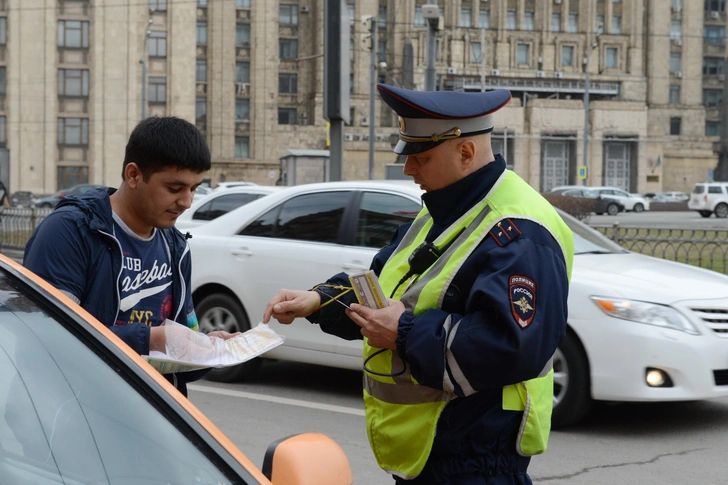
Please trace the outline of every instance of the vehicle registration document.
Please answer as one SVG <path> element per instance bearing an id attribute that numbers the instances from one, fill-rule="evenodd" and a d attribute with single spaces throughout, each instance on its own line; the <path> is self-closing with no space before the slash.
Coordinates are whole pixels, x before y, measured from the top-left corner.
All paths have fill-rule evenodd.
<path id="1" fill-rule="evenodd" d="M 165 353 L 154 351 L 142 357 L 158 371 L 163 374 L 192 371 L 204 368 L 217 367 L 224 367 L 237 365 L 252 359 L 284 343 L 284 337 L 278 334 L 267 325 L 261 322 L 255 327 L 233 338 L 224 341 L 225 352 L 213 358 L 201 359 L 196 361 L 186 362 L 171 359 Z"/>

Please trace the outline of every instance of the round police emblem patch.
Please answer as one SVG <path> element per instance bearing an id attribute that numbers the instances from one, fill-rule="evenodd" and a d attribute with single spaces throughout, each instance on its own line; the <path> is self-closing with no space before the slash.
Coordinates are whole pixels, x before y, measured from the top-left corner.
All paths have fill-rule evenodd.
<path id="1" fill-rule="evenodd" d="M 509 297 L 513 316 L 521 328 L 526 328 L 532 321 L 535 315 L 536 301 L 536 285 L 533 280 L 524 276 L 514 275 L 509 278 Z"/>

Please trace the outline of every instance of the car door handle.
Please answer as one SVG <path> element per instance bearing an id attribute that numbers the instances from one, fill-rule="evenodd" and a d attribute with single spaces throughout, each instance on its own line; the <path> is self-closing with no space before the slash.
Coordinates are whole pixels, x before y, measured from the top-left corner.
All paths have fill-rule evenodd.
<path id="1" fill-rule="evenodd" d="M 347 271 L 355 270 L 362 271 L 366 271 L 369 267 L 370 266 L 365 264 L 360 261 L 351 261 L 353 262 L 346 263 L 342 265 L 342 268 Z"/>
<path id="2" fill-rule="evenodd" d="M 231 254 L 235 256 L 252 256 L 253 252 L 247 249 L 249 248 L 239 248 L 231 250 Z"/>

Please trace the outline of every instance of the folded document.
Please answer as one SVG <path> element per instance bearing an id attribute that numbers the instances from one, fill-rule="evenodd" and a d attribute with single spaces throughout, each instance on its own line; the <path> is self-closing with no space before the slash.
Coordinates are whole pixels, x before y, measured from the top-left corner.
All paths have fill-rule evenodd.
<path id="1" fill-rule="evenodd" d="M 212 367 L 226 367 L 240 364 L 256 357 L 284 343 L 284 338 L 273 330 L 267 324 L 259 323 L 256 327 L 228 340 L 224 340 L 224 351 L 217 354 L 214 358 L 206 357 L 198 359 L 190 359 L 190 361 L 180 361 L 169 358 L 164 352 L 153 351 L 147 356 L 141 356 L 158 371 L 163 374 L 192 371 Z"/>

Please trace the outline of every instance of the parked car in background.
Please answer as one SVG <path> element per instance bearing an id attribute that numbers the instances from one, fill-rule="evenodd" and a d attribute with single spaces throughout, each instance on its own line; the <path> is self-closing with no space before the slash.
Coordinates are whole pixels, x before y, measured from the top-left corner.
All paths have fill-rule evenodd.
<path id="1" fill-rule="evenodd" d="M 36 204 L 37 200 L 36 196 L 32 192 L 28 191 L 15 191 L 10 197 L 10 202 L 13 207 L 25 208 L 32 207 Z"/>
<path id="2" fill-rule="evenodd" d="M 47 208 L 52 208 L 56 206 L 61 197 L 69 195 L 79 195 L 98 187 L 103 187 L 103 185 L 89 184 L 80 184 L 64 189 L 63 189 L 52 195 L 39 199 L 35 204 L 36 207 Z"/>
<path id="3" fill-rule="evenodd" d="M 724 182 L 712 182 L 710 183 L 696 183 L 694 187 L 688 203 L 688 209 L 695 210 L 703 217 L 709 217 L 714 213 L 717 218 L 724 218 L 728 217 L 728 183 Z"/>
<path id="4" fill-rule="evenodd" d="M 624 206 L 626 211 L 642 212 L 650 209 L 650 204 L 649 199 L 639 194 L 632 194 L 624 190 L 615 187 L 601 186 L 594 187 L 572 186 L 560 186 L 552 188 L 552 191 L 573 188 L 577 189 L 582 188 L 586 188 L 597 191 L 600 195 L 612 198 L 620 201 Z"/>
<path id="5" fill-rule="evenodd" d="M 0 254 L 0 365 L 3 370 L 0 379 L 0 484 L 58 484 L 270 484 L 269 477 L 276 477 L 276 483 L 350 484 L 353 480 L 349 463 L 340 447 L 321 434 L 298 435 L 268 448 L 263 466 L 268 477 L 251 463 L 189 400 L 185 398 L 155 370 L 104 326 L 59 291 L 20 265 Z"/>
<path id="6" fill-rule="evenodd" d="M 728 335 L 724 323 L 728 318 L 728 276 L 686 265 L 628 252 L 588 226 L 560 211 L 561 216 L 574 233 L 575 253 L 569 296 L 568 332 L 554 357 L 555 386 L 553 424 L 561 427 L 578 421 L 586 415 L 593 400 L 616 401 L 673 401 L 728 397 Z M 376 251 L 388 243 L 397 226 L 412 219 L 420 207 L 420 189 L 413 184 L 397 186 L 374 182 L 341 182 L 290 187 L 253 202 L 192 231 L 194 236 L 190 241 L 193 261 L 192 290 L 202 331 L 222 330 L 243 331 L 262 318 L 266 304 L 280 288 L 307 289 L 339 272 L 355 273 L 367 269 Z M 361 341 L 348 342 L 321 332 L 318 327 L 303 320 L 285 326 L 272 321 L 271 326 L 287 338 L 284 344 L 263 357 L 355 369 L 362 369 Z M 233 381 L 255 375 L 261 359 L 209 374 L 214 380 Z"/>
<path id="7" fill-rule="evenodd" d="M 690 199 L 690 195 L 684 192 L 676 191 L 670 192 L 664 192 L 660 193 L 666 198 L 673 202 L 681 202 L 686 201 Z"/>
<path id="8" fill-rule="evenodd" d="M 572 197 L 579 197 L 595 200 L 594 211 L 597 215 L 607 214 L 613 216 L 625 210 L 625 206 L 619 200 L 600 195 L 597 191 L 587 188 L 574 188 L 570 189 L 555 189 L 550 193 Z"/>
<path id="9" fill-rule="evenodd" d="M 200 200 L 211 193 L 212 193 L 212 189 L 209 185 L 203 184 L 197 187 L 193 196 L 193 203 Z"/>
<path id="10" fill-rule="evenodd" d="M 241 181 L 229 181 L 224 182 L 219 182 L 212 191 L 217 191 L 224 190 L 236 187 L 247 186 L 256 186 L 257 184 L 251 182 Z"/>
<path id="11" fill-rule="evenodd" d="M 220 191 L 212 192 L 193 202 L 193 206 L 178 217 L 175 225 L 178 229 L 183 230 L 202 225 L 221 216 L 234 209 L 272 193 L 282 188 L 278 186 L 266 186 L 251 185 L 231 188 Z"/>

